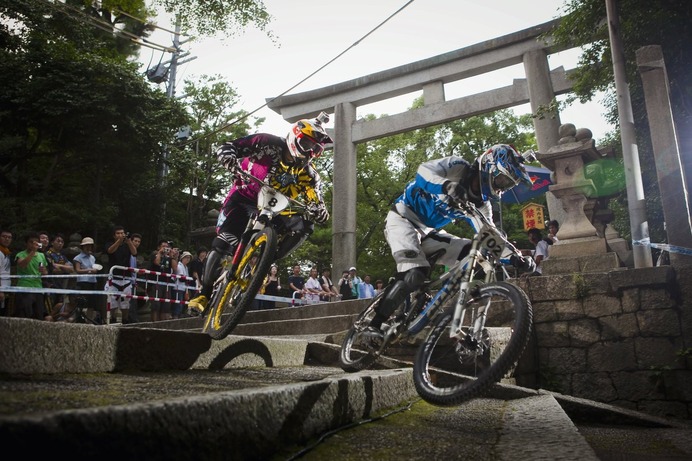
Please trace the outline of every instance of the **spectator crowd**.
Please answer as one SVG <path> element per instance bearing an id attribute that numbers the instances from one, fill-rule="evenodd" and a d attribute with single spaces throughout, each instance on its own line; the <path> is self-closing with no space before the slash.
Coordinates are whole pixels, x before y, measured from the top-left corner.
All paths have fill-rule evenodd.
<path id="1" fill-rule="evenodd" d="M 188 316 L 186 302 L 200 290 L 208 250 L 202 246 L 193 252 L 177 248 L 170 240 L 160 240 L 155 251 L 148 255 L 141 254 L 142 234 L 127 232 L 124 226 L 115 226 L 109 240 L 101 247 L 92 237 L 73 234 L 71 242 L 61 233 L 51 234 L 45 231 L 29 232 L 22 236 L 21 248 L 10 229 L 0 230 L 0 287 L 13 287 L 11 291 L 0 291 L 0 316 L 20 317 L 59 322 L 65 321 L 99 324 L 140 322 L 142 313 L 148 314 L 152 322 Z M 271 309 L 277 307 L 277 302 L 307 304 L 374 297 L 383 289 L 384 283 L 379 279 L 373 284 L 371 275 L 359 276 L 356 267 L 345 270 L 340 280 L 333 280 L 330 267 L 321 270 L 315 265 L 306 269 L 299 265 L 291 266 L 284 282 L 279 266 L 274 263 L 262 286 L 259 299 L 254 305 L 254 309 Z M 165 273 L 178 277 L 166 277 Z"/>
<path id="2" fill-rule="evenodd" d="M 198 289 L 207 249 L 198 248 L 193 259 L 192 253 L 175 248 L 172 241 L 161 240 L 156 250 L 148 259 L 138 252 L 143 239 L 141 234 L 127 232 L 123 226 L 117 225 L 106 244 L 100 248 L 92 237 L 73 234 L 69 243 L 61 232 L 51 235 L 45 231 L 30 231 L 23 235 L 21 243 L 15 241 L 15 236 L 10 229 L 0 229 L 0 316 L 27 318 L 39 320 L 103 324 L 120 322 L 124 324 L 139 322 L 138 312 L 148 309 L 152 322 L 185 316 L 185 303 Z"/>

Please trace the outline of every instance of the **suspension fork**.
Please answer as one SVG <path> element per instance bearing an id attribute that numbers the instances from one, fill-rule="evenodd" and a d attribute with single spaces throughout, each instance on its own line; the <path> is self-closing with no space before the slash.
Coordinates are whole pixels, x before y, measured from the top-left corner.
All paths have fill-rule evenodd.
<path id="1" fill-rule="evenodd" d="M 264 224 L 258 227 L 256 219 L 251 219 L 248 223 L 245 230 L 242 235 L 234 253 L 231 265 L 230 273 L 235 274 L 238 268 L 248 244 L 251 240 L 253 236 L 263 228 Z"/>
<path id="2" fill-rule="evenodd" d="M 478 265 L 477 265 L 480 254 L 479 249 L 480 242 L 476 237 L 472 242 L 470 251 L 467 257 L 466 267 L 466 271 L 462 274 L 459 295 L 454 310 L 450 331 L 450 338 L 460 338 L 462 335 L 461 327 L 466 313 L 467 301 L 469 294 L 471 282 L 475 277 Z"/>

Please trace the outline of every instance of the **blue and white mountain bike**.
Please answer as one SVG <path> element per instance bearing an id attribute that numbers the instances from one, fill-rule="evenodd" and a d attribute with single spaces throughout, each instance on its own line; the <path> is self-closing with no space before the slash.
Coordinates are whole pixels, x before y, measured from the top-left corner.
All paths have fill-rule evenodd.
<path id="1" fill-rule="evenodd" d="M 478 395 L 512 371 L 528 343 L 532 322 L 532 309 L 530 301 L 522 289 L 508 282 L 499 280 L 497 273 L 507 276 L 503 263 L 510 254 L 520 258 L 521 254 L 506 238 L 503 232 L 497 228 L 473 204 L 457 204 L 460 209 L 480 223 L 480 230 L 472 239 L 470 253 L 436 281 L 428 281 L 395 310 L 391 317 L 383 325 L 384 339 L 373 335 L 367 330 L 378 306 L 387 290 L 381 294 L 359 315 L 343 341 L 339 357 L 340 367 L 349 373 L 371 367 L 388 347 L 419 334 L 429 325 L 427 336 L 416 352 L 413 373 L 416 390 L 422 398 L 432 404 L 444 406 L 455 405 Z M 441 254 L 433 254 L 429 258 L 432 267 Z"/>

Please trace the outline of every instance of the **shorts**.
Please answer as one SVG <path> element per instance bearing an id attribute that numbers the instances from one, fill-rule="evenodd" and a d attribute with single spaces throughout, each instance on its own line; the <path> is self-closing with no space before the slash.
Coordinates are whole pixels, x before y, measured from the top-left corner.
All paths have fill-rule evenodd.
<path id="1" fill-rule="evenodd" d="M 435 230 L 431 228 L 420 229 L 407 219 L 395 212 L 391 211 L 387 215 L 385 227 L 385 235 L 396 263 L 398 272 L 404 272 L 417 267 L 429 267 L 426 255 L 430 255 L 440 249 L 446 249 L 445 253 L 437 260 L 437 264 L 451 266 L 457 262 L 465 246 L 470 243 L 469 239 L 458 237 L 443 230 Z"/>
<path id="2" fill-rule="evenodd" d="M 124 286 L 120 286 L 115 283 L 111 284 L 107 283 L 104 288 L 106 292 L 107 291 L 120 294 L 118 295 L 108 295 L 108 301 L 110 305 L 110 310 L 120 309 L 122 310 L 126 310 L 130 308 L 130 298 L 126 295 L 132 295 L 132 284 L 130 283 Z"/>

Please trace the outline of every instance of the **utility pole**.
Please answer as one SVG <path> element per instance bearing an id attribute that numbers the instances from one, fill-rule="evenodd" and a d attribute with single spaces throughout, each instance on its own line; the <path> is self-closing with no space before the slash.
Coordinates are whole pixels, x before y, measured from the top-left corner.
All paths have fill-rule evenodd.
<path id="1" fill-rule="evenodd" d="M 635 268 L 652 267 L 653 263 L 649 243 L 649 231 L 645 205 L 645 199 L 642 182 L 632 107 L 625 69 L 623 48 L 620 36 L 619 23 L 616 0 L 606 0 L 607 17 L 612 58 L 622 145 L 630 222 L 630 228 L 633 244 L 632 246 Z"/>
<path id="2" fill-rule="evenodd" d="M 180 41 L 181 31 L 181 21 L 179 16 L 176 16 L 175 28 L 173 40 L 173 50 L 170 62 L 166 92 L 168 98 L 175 99 L 175 92 L 177 72 L 177 67 L 181 64 L 186 63 L 193 60 L 197 57 L 192 57 L 185 60 L 180 59 L 189 55 L 189 52 L 181 54 L 180 46 L 189 40 Z M 162 163 L 159 172 L 160 187 L 165 190 L 169 168 L 168 164 L 169 148 L 167 144 L 163 146 L 163 154 Z M 160 238 L 166 230 L 167 197 L 162 197 L 162 213 L 159 230 Z"/>

